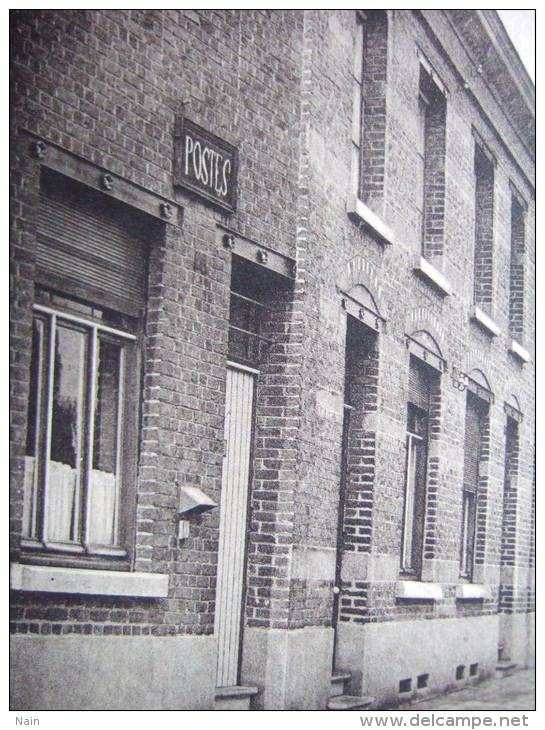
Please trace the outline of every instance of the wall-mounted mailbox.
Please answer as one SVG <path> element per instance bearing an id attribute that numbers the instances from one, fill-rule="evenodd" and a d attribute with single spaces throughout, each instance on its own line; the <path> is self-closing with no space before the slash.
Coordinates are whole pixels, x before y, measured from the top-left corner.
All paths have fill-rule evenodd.
<path id="1" fill-rule="evenodd" d="M 217 506 L 216 503 L 197 487 L 186 486 L 181 488 L 178 515 L 180 519 L 178 534 L 178 539 L 186 539 L 189 535 L 189 524 L 187 518 L 201 514 Z"/>

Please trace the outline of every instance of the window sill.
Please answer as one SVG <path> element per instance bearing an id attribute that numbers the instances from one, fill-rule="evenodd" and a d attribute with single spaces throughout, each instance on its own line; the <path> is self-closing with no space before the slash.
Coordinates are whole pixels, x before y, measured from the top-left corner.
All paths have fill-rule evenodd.
<path id="1" fill-rule="evenodd" d="M 523 348 L 516 340 L 511 340 L 509 347 L 509 352 L 520 360 L 525 363 L 529 362 L 530 358 L 528 351 Z"/>
<path id="2" fill-rule="evenodd" d="M 422 278 L 428 283 L 433 285 L 439 292 L 445 296 L 449 296 L 452 292 L 452 288 L 450 283 L 443 274 L 434 267 L 428 260 L 421 256 L 419 256 L 414 267 L 414 272 Z"/>
<path id="3" fill-rule="evenodd" d="M 487 587 L 481 584 L 464 583 L 456 585 L 456 600 L 482 600 L 490 597 Z"/>
<path id="4" fill-rule="evenodd" d="M 435 601 L 442 600 L 443 596 L 442 586 L 436 583 L 407 580 L 401 580 L 396 582 L 396 598 L 404 600 L 418 600 Z"/>
<path id="5" fill-rule="evenodd" d="M 501 331 L 497 324 L 477 305 L 475 305 L 471 308 L 470 319 L 474 321 L 489 334 L 493 336 L 499 336 Z"/>
<path id="6" fill-rule="evenodd" d="M 392 244 L 394 241 L 394 235 L 392 230 L 383 222 L 379 216 L 375 213 L 364 203 L 358 197 L 352 197 L 347 204 L 347 212 L 350 217 L 357 222 L 363 223 L 369 227 L 384 243 Z"/>
<path id="7" fill-rule="evenodd" d="M 168 593 L 168 575 L 164 574 L 136 572 L 130 572 L 39 566 L 14 563 L 10 567 L 10 586 L 13 590 L 51 592 L 60 593 L 140 597 L 166 597 Z"/>

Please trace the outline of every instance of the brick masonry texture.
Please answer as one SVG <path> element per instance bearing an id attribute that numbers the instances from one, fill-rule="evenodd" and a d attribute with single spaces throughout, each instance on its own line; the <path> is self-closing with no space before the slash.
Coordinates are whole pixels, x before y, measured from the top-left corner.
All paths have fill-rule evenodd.
<path id="1" fill-rule="evenodd" d="M 300 14 L 259 11 L 248 16 L 240 12 L 155 11 L 105 11 L 16 12 L 11 15 L 13 134 L 26 130 L 148 190 L 172 198 L 172 137 L 176 114 L 182 110 L 196 122 L 233 142 L 246 162 L 239 171 L 239 212 L 228 220 L 239 232 L 286 254 L 293 254 L 293 215 L 289 204 L 295 197 L 295 180 L 291 172 L 296 164 L 298 111 Z M 114 618 L 116 599 L 107 599 L 100 611 L 82 612 L 93 631 L 176 633 L 210 633 L 214 625 L 218 513 L 197 519 L 182 549 L 175 536 L 179 485 L 201 486 L 218 503 L 221 480 L 225 377 L 230 269 L 229 254 L 215 245 L 215 219 L 197 200 L 184 214 L 183 229 L 168 225 L 164 240 L 151 246 L 142 386 L 142 404 L 134 566 L 139 571 L 165 572 L 171 577 L 169 598 L 150 602 L 133 599 L 124 619 Z M 13 298 L 11 335 L 12 439 L 12 557 L 17 560 L 22 509 L 22 477 L 28 379 L 35 227 L 39 183 L 37 166 L 28 163 L 25 149 L 18 143 L 11 180 L 13 194 L 11 268 Z M 86 631 L 63 606 L 73 600 L 60 596 L 44 599 L 55 604 L 63 631 Z M 43 611 L 37 619 L 42 631 L 53 630 L 49 612 Z M 26 613 L 18 612 L 17 631 L 30 631 Z M 18 596 L 23 605 L 29 596 Z M 90 607 L 94 599 L 82 599 Z"/>
<path id="2" fill-rule="evenodd" d="M 385 175 L 385 153 L 387 114 L 387 60 L 388 46 L 387 41 L 388 29 L 386 13 L 382 11 L 371 11 L 368 21 L 364 25 L 363 66 L 363 83 L 362 94 L 363 98 L 362 121 L 363 132 L 362 137 L 360 175 L 362 199 L 374 209 L 382 203 L 384 193 Z"/>
<path id="3" fill-rule="evenodd" d="M 446 102 L 441 93 L 431 80 L 421 86 L 429 101 L 425 111 L 424 130 L 424 220 L 423 255 L 427 258 L 432 259 L 442 256 L 444 247 L 445 183 L 446 111 Z"/>
<path id="4" fill-rule="evenodd" d="M 493 281 L 494 215 L 494 172 L 493 165 L 485 156 L 477 145 L 475 151 L 475 247 L 474 270 L 474 290 L 475 302 L 481 306 L 490 313 L 491 309 Z"/>
<path id="5" fill-rule="evenodd" d="M 510 271 L 510 288 L 509 311 L 510 333 L 518 342 L 523 342 L 524 336 L 524 261 L 526 248 L 525 243 L 525 233 L 524 212 L 522 206 L 513 195 L 511 206 L 511 248 Z"/>
<path id="6" fill-rule="evenodd" d="M 256 397 L 243 614 L 243 626 L 281 629 L 333 625 L 333 574 L 323 567 L 307 577 L 294 574 L 295 555 L 314 550 L 354 562 L 361 574 L 341 577 L 338 624 L 476 616 L 533 609 L 534 472 L 535 204 L 531 132 L 516 85 L 471 11 L 373 11 L 365 23 L 360 196 L 393 231 L 393 245 L 346 214 L 351 185 L 353 63 L 356 34 L 363 32 L 354 11 L 215 10 L 21 11 L 11 12 L 11 130 L 13 151 L 10 172 L 10 354 L 11 560 L 25 560 L 21 545 L 24 468 L 40 162 L 29 153 L 29 140 L 39 139 L 180 208 L 180 219 L 163 224 L 150 246 L 147 303 L 142 341 L 142 388 L 132 566 L 135 570 L 169 575 L 168 597 L 149 599 L 15 593 L 12 604 L 11 631 L 30 634 L 213 634 L 220 509 L 192 518 L 189 537 L 181 543 L 176 536 L 179 487 L 195 485 L 220 504 L 224 443 L 225 379 L 233 254 L 218 243 L 218 225 L 295 263 L 295 279 L 282 283 L 272 275 L 261 296 L 272 312 L 261 324 L 272 344 L 263 350 Z M 409 335 L 434 346 L 448 365 L 432 382 L 422 580 L 441 583 L 444 599 L 435 603 L 397 601 L 405 489 Z M 173 186 L 174 128 L 182 115 L 239 149 L 237 210 L 232 216 Z M 456 601 L 461 535 L 465 394 L 452 384 L 452 366 L 487 384 L 493 393 L 480 456 L 474 582 L 488 585 L 491 596 L 481 601 Z M 425 55 L 446 90 L 426 116 L 424 236 L 421 201 L 413 175 L 420 149 L 419 96 L 422 71 L 418 53 Z M 343 293 L 366 298 L 379 316 L 378 330 L 358 339 L 356 324 L 340 305 Z M 412 271 L 419 255 L 427 256 L 453 287 L 449 297 Z M 506 438 L 504 402 L 517 403 L 523 416 L 516 443 Z M 501 332 L 495 338 L 469 317 L 475 302 L 491 316 Z M 346 441 L 346 473 L 342 479 L 343 402 L 352 405 Z M 525 364 L 508 350 L 513 337 L 530 352 Z M 474 60 L 490 67 L 463 87 Z M 364 573 L 368 566 L 389 565 L 376 580 Z M 514 586 L 507 568 L 526 574 Z M 494 167 L 475 141 L 485 139 Z M 505 474 L 515 476 L 504 495 Z"/>

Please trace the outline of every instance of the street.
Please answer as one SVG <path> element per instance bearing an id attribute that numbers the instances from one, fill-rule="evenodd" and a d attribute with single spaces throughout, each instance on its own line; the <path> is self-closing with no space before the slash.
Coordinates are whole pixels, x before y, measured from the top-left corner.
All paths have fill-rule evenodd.
<path id="1" fill-rule="evenodd" d="M 399 709 L 415 711 L 426 710 L 441 710 L 445 711 L 464 710 L 476 710 L 489 711 L 506 710 L 511 711 L 535 709 L 535 669 L 519 670 L 508 677 L 492 678 L 480 683 L 433 698 L 416 701 L 402 705 Z"/>

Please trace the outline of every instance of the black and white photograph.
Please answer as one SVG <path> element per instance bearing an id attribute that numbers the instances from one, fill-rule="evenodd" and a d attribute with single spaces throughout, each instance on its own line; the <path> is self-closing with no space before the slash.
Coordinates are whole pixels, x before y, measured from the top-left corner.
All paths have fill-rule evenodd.
<path id="1" fill-rule="evenodd" d="M 535 9 L 243 8 L 106 8 L 9 9 L 9 727 L 76 728 L 80 718 L 113 727 L 133 726 L 111 710 L 161 712 L 158 721 L 211 728 L 225 710 L 241 729 L 265 722 L 327 727 L 446 725 L 455 716 L 477 726 L 535 727 L 536 320 Z"/>

